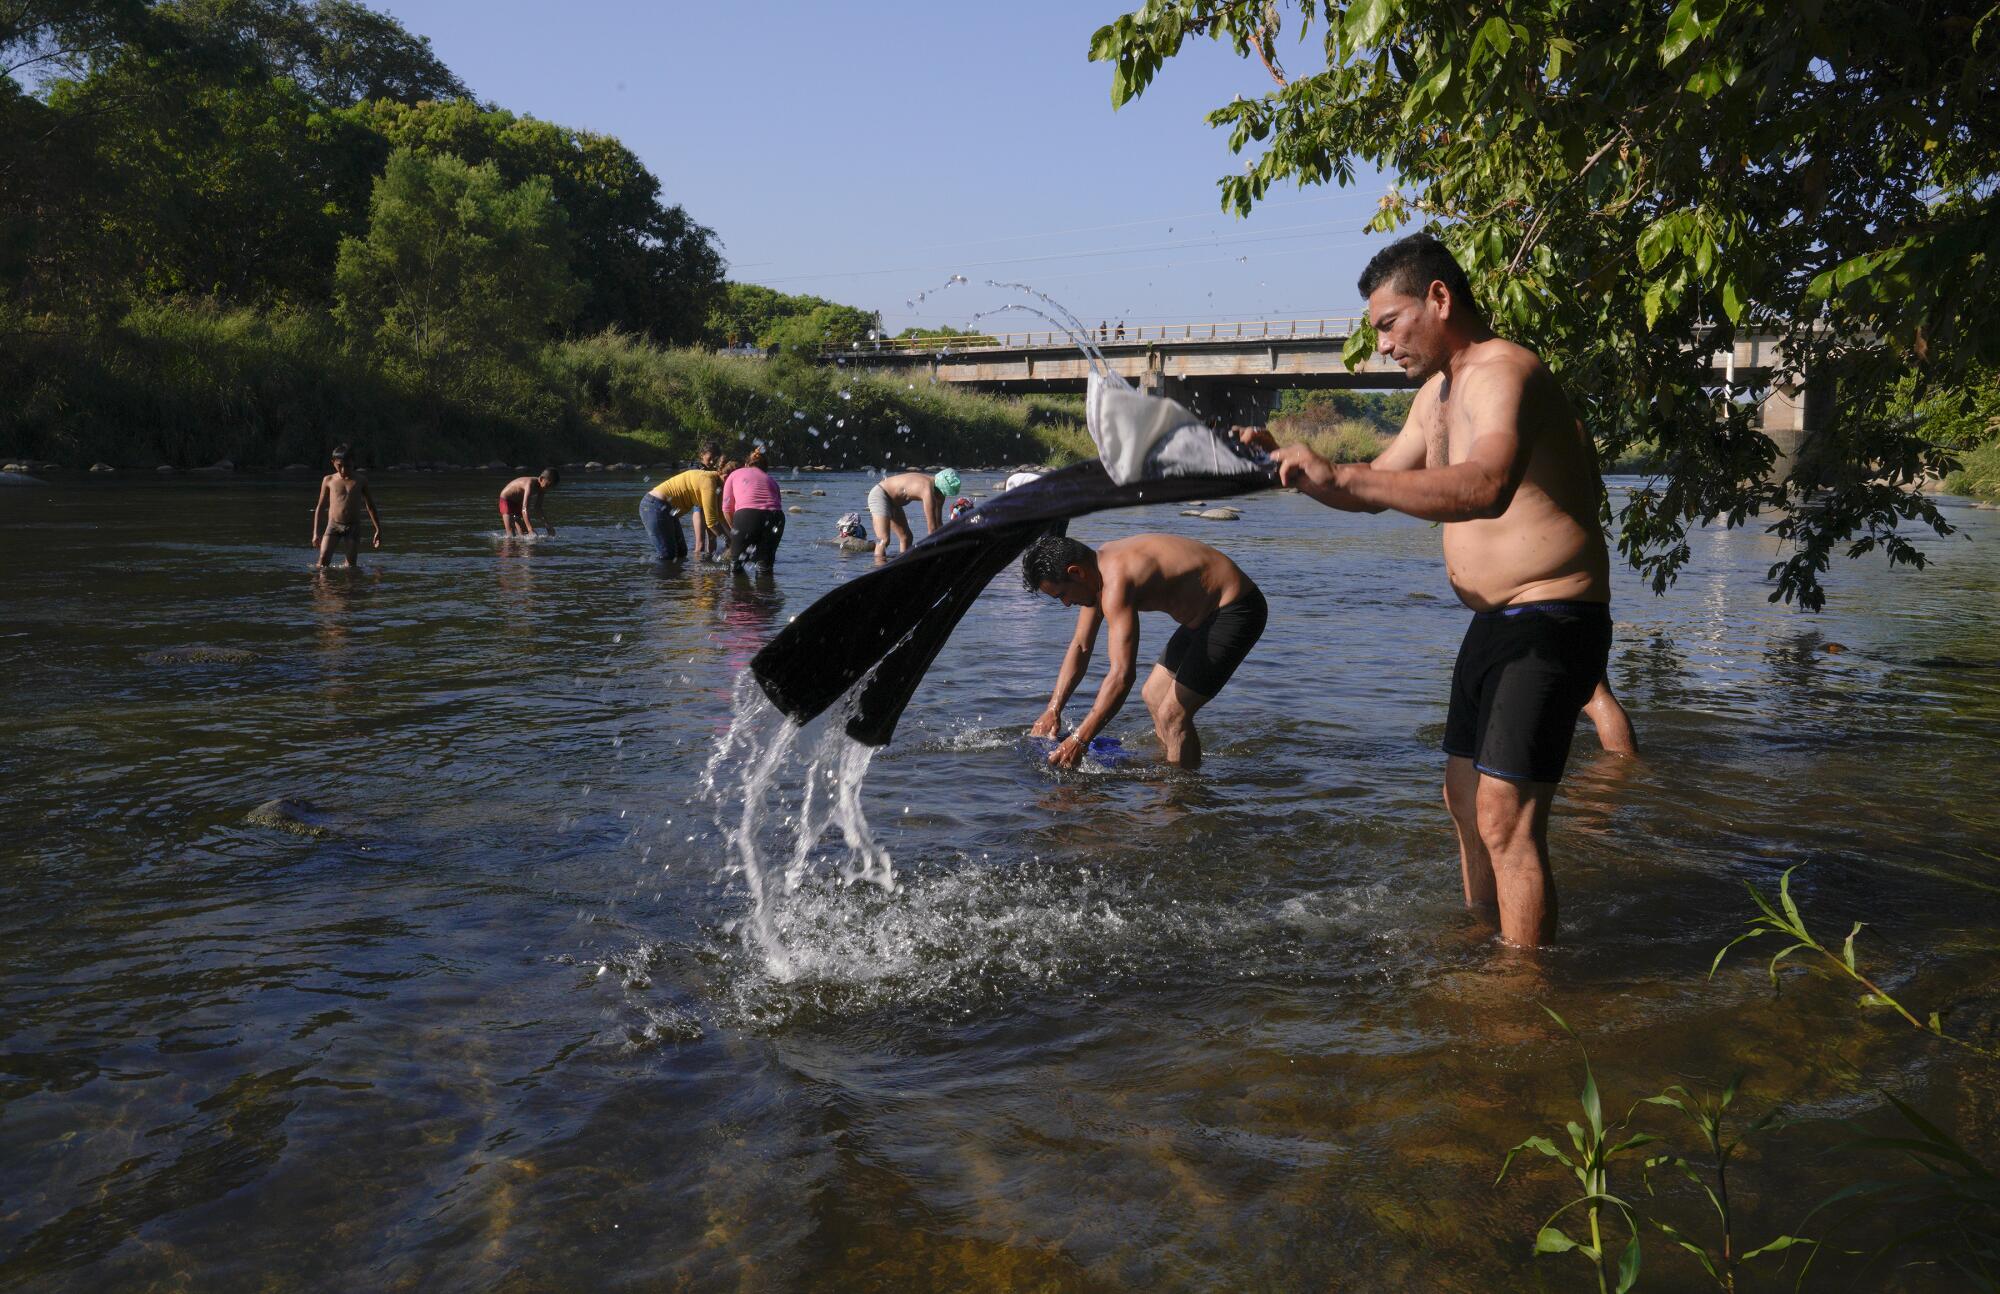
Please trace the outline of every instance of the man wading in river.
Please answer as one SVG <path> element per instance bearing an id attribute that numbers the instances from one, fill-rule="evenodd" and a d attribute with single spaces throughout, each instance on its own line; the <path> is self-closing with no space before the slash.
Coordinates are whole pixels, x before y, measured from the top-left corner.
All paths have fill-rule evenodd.
<path id="1" fill-rule="evenodd" d="M 1373 513 L 1391 509 L 1442 524 L 1446 574 L 1459 597 L 1474 613 L 1454 668 L 1443 748 L 1447 756 L 1445 798 L 1458 834 L 1465 898 L 1471 907 L 1497 907 L 1503 938 L 1531 947 L 1554 937 L 1558 909 L 1545 838 L 1550 803 L 1567 761 L 1577 716 L 1603 680 L 1610 642 L 1608 553 L 1596 519 L 1602 489 L 1593 446 L 1552 375 L 1531 350 L 1495 336 L 1473 304 L 1467 278 L 1439 240 L 1420 233 L 1389 245 L 1370 261 L 1359 282 L 1382 351 L 1422 383 L 1401 433 L 1370 465 L 1333 465 L 1301 444 L 1278 449 L 1265 432 L 1245 434 L 1274 453 L 1282 480 L 1332 508 Z"/>

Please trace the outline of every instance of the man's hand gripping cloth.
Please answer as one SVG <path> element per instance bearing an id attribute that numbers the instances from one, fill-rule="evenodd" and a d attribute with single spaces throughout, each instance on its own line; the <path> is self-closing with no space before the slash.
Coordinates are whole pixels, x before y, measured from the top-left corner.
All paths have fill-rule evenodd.
<path id="1" fill-rule="evenodd" d="M 1087 381 L 1087 425 L 1101 458 L 1062 469 L 1003 493 L 924 538 L 902 555 L 831 591 L 795 618 L 752 659 L 751 671 L 770 700 L 796 722 L 806 723 L 860 684 L 846 732 L 867 745 L 886 745 L 918 684 L 959 621 L 991 580 L 1045 531 L 1057 530 L 1071 518 L 1107 509 L 1247 493 L 1276 486 L 1275 470 L 1269 459 L 1214 432 L 1181 405 L 1093 375 Z"/>

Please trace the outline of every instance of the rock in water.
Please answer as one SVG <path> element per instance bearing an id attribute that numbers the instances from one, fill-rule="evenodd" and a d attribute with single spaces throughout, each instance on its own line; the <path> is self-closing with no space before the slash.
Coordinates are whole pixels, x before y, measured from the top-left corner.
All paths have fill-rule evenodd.
<path id="1" fill-rule="evenodd" d="M 38 486 L 47 484 L 39 478 L 10 470 L 0 470 L 0 486 Z"/>
<path id="2" fill-rule="evenodd" d="M 115 467 L 102 461 L 93 463 L 88 470 L 93 473 L 110 473 L 115 471 Z"/>
<path id="3" fill-rule="evenodd" d="M 1233 508 L 1222 507 L 1206 509 L 1185 509 L 1181 511 L 1182 516 L 1221 521 L 1230 521 L 1239 520 L 1241 515 L 1239 511 Z"/>
<path id="4" fill-rule="evenodd" d="M 215 664 L 246 665 L 258 660 L 257 654 L 246 649 L 226 647 L 197 645 L 187 647 L 167 648 L 152 652 L 143 659 L 150 665 Z"/>
<path id="5" fill-rule="evenodd" d="M 281 797 L 260 804 L 246 814 L 245 821 L 253 825 L 275 829 L 306 837 L 319 838 L 331 835 L 332 829 L 325 816 L 308 802 Z"/>

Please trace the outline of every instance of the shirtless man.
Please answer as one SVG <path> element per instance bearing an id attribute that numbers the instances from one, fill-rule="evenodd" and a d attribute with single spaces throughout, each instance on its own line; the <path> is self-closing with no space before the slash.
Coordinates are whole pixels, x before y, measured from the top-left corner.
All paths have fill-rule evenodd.
<path id="1" fill-rule="evenodd" d="M 544 492 L 557 486 L 560 476 L 555 467 L 546 467 L 539 475 L 518 477 L 510 481 L 499 494 L 498 505 L 505 533 L 510 536 L 518 534 L 534 535 L 533 512 L 536 504 L 543 503 Z M 544 507 L 543 524 L 547 535 L 554 536 L 553 525 L 548 523 Z"/>
<path id="2" fill-rule="evenodd" d="M 1193 716 L 1220 691 L 1263 632 L 1269 609 L 1259 588 L 1222 552 L 1199 542 L 1168 534 L 1143 534 L 1105 544 L 1095 552 L 1077 540 L 1051 535 L 1038 539 L 1022 558 L 1023 579 L 1028 588 L 1080 608 L 1074 633 L 1047 708 L 1031 729 L 1031 735 L 1053 737 L 1060 731 L 1062 709 L 1088 669 L 1100 625 L 1109 622 L 1110 661 L 1095 703 L 1082 722 L 1050 753 L 1049 764 L 1073 767 L 1124 703 L 1136 672 L 1139 611 L 1164 612 L 1179 624 L 1141 691 L 1169 765 L 1198 768 L 1202 751 Z"/>
<path id="3" fill-rule="evenodd" d="M 940 527 L 945 502 L 959 493 L 962 481 L 954 469 L 946 468 L 932 476 L 918 471 L 907 471 L 884 478 L 873 486 L 868 495 L 868 505 L 875 538 L 875 558 L 878 564 L 886 559 L 888 544 L 892 532 L 899 541 L 899 553 L 907 551 L 914 540 L 904 512 L 905 504 L 919 502 L 923 510 L 927 535 Z"/>
<path id="4" fill-rule="evenodd" d="M 1608 554 L 1597 520 L 1602 488 L 1593 446 L 1558 384 L 1533 351 L 1495 336 L 1473 303 L 1465 273 L 1438 240 L 1420 233 L 1385 247 L 1359 279 L 1381 350 L 1422 383 L 1401 433 L 1371 464 L 1335 466 L 1301 445 L 1273 448 L 1283 481 L 1334 509 L 1373 512 L 1391 509 L 1442 524 L 1446 576 L 1474 615 L 1455 665 L 1443 749 L 1446 754 L 1445 799 L 1456 828 L 1466 902 L 1477 909 L 1497 907 L 1502 938 L 1520 946 L 1539 946 L 1556 933 L 1557 905 L 1545 835 L 1550 804 L 1566 764 L 1577 715 L 1602 685 L 1611 637 Z"/>
<path id="5" fill-rule="evenodd" d="M 366 481 L 352 473 L 349 463 L 350 449 L 345 443 L 335 447 L 331 454 L 332 473 L 324 477 L 312 514 L 312 536 L 309 544 L 317 549 L 317 567 L 327 567 L 336 544 L 345 539 L 345 564 L 351 568 L 357 565 L 359 535 L 356 508 L 357 499 L 365 511 L 373 530 L 371 548 L 379 549 L 382 537 L 379 518 Z"/>

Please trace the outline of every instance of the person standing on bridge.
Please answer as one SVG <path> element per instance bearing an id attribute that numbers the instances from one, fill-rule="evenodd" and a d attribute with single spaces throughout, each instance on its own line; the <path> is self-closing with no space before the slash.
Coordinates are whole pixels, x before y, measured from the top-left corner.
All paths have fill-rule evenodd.
<path id="1" fill-rule="evenodd" d="M 1438 239 L 1419 233 L 1390 244 L 1370 260 L 1359 281 L 1380 350 L 1421 383 L 1401 433 L 1368 465 L 1334 465 L 1301 444 L 1279 448 L 1266 431 L 1246 432 L 1243 438 L 1272 451 L 1283 482 L 1337 510 L 1394 511 L 1442 523 L 1446 577 L 1473 615 L 1454 669 L 1445 734 L 1445 799 L 1458 836 L 1465 901 L 1476 909 L 1497 908 L 1501 936 L 1528 948 L 1554 938 L 1558 906 L 1546 843 L 1549 808 L 1565 767 L 1578 714 L 1603 681 L 1611 639 L 1608 552 L 1597 519 L 1603 487 L 1592 444 L 1555 379 L 1533 351 L 1495 336 L 1474 305 L 1465 273 Z"/>

